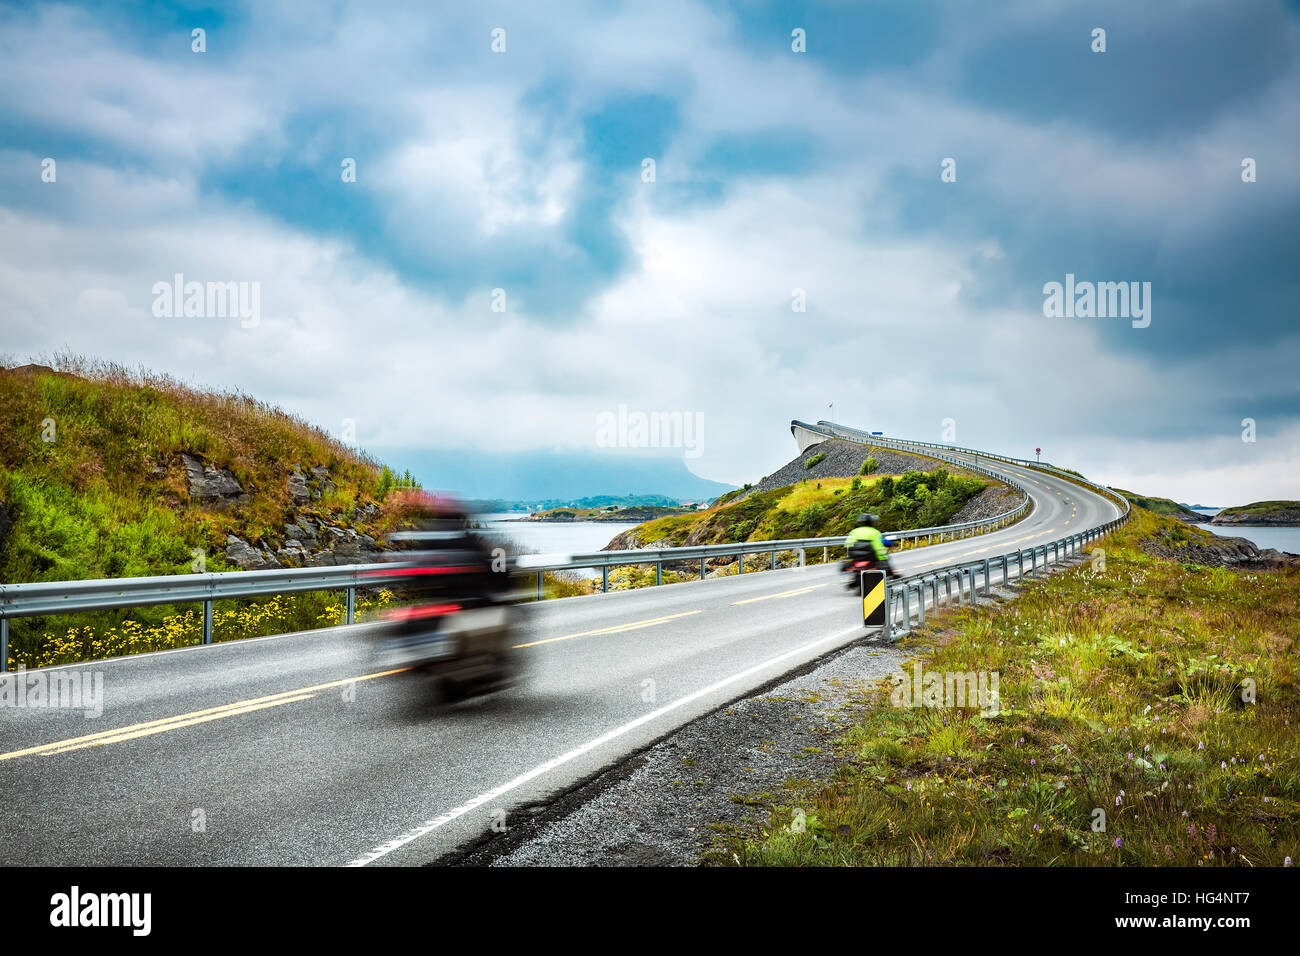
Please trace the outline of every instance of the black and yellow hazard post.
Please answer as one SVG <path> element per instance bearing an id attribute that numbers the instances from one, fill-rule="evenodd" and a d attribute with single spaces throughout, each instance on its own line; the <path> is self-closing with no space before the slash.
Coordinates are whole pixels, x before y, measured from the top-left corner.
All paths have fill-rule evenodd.
<path id="1" fill-rule="evenodd" d="M 885 627 L 885 636 L 888 636 L 888 623 L 887 619 L 885 574 L 884 570 L 868 570 L 860 572 L 860 592 L 862 596 L 864 625 L 868 627 Z"/>

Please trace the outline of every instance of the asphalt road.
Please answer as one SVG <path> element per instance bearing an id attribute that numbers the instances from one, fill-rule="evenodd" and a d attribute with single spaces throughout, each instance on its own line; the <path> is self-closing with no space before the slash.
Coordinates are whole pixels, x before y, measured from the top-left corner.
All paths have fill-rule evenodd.
<path id="1" fill-rule="evenodd" d="M 10 865 L 271 865 L 412 864 L 429 862 L 495 826 L 509 825 L 512 809 L 545 799 L 691 720 L 863 635 L 859 603 L 840 586 L 833 567 L 813 566 L 520 606 L 518 637 L 525 663 L 524 680 L 514 689 L 448 706 L 436 705 L 426 683 L 408 673 L 379 673 L 367 653 L 361 627 L 339 628 L 51 669 L 103 673 L 104 714 L 91 720 L 78 710 L 0 708 L 0 854 Z M 1022 475 L 1036 506 L 1028 519 L 1001 531 L 901 553 L 894 562 L 905 573 L 1043 543 L 1116 517 L 1116 506 L 1076 485 L 1030 470 L 997 466 Z"/>

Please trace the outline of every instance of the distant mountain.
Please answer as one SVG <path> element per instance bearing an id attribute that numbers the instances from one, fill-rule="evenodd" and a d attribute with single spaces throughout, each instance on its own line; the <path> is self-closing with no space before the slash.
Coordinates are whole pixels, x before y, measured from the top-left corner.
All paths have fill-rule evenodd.
<path id="1" fill-rule="evenodd" d="M 494 452 L 473 449 L 429 450 L 386 448 L 371 450 L 399 470 L 409 469 L 425 489 L 449 491 L 467 499 L 536 504 L 551 502 L 563 505 L 604 496 L 619 504 L 619 498 L 657 498 L 661 504 L 708 500 L 733 489 L 732 485 L 699 477 L 688 469 L 681 457 L 657 456 L 618 450 L 585 453 L 561 451 Z"/>

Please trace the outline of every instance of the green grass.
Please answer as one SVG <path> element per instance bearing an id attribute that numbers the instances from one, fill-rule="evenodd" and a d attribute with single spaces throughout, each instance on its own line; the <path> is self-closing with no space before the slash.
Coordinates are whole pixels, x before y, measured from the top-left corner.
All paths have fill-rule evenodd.
<path id="1" fill-rule="evenodd" d="M 859 512 L 877 512 L 883 530 L 892 531 L 945 524 L 971 499 L 993 483 L 986 478 L 937 468 L 930 472 L 910 471 L 898 476 L 808 479 L 800 483 L 755 494 L 697 513 L 661 518 L 633 528 L 630 534 L 644 544 L 663 541 L 674 546 L 846 535 L 854 526 Z"/>
<path id="2" fill-rule="evenodd" d="M 891 707 L 886 683 L 862 695 L 854 725 L 837 743 L 838 772 L 828 784 L 791 784 L 779 798 L 765 800 L 766 818 L 761 824 L 724 833 L 708 861 L 752 865 L 1090 865 L 1277 866 L 1300 855 L 1300 694 L 1297 690 L 1297 640 L 1300 636 L 1300 571 L 1236 572 L 1156 559 L 1142 551 L 1143 541 L 1168 533 L 1175 521 L 1139 510 L 1129 524 L 1104 541 L 1105 571 L 1089 563 L 1028 585 L 1011 605 L 946 611 L 905 642 L 931 672 L 998 672 L 1002 713 L 982 718 L 976 709 Z M 789 828 L 795 808 L 805 814 L 803 833 Z M 1096 829 L 1097 809 L 1105 812 L 1105 830 Z"/>
<path id="3" fill-rule="evenodd" d="M 274 548 L 283 544 L 283 524 L 294 515 L 287 479 L 292 465 L 328 467 L 336 490 L 302 510 L 303 514 L 378 535 L 396 518 L 388 513 L 364 523 L 355 519 L 358 505 L 380 502 L 388 490 L 408 483 L 299 418 L 238 393 L 205 393 L 165 378 L 60 356 L 54 373 L 0 371 L 0 498 L 13 524 L 0 547 L 0 582 L 12 583 L 190 573 L 195 551 L 203 553 L 208 571 L 232 570 L 223 557 L 229 533 Z M 74 628 L 100 631 L 129 622 L 152 628 L 193 608 L 167 606 L 13 621 L 11 649 L 21 659 L 40 659 L 42 645 Z M 193 453 L 232 471 L 249 495 L 249 500 L 217 509 L 190 502 L 181 452 Z M 325 599 L 301 598 L 283 605 L 286 621 L 299 627 L 313 626 Z"/>

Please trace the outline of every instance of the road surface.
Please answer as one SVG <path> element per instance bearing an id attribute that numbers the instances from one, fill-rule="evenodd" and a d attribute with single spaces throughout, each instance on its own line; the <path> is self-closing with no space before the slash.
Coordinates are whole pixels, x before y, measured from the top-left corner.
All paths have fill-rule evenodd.
<path id="1" fill-rule="evenodd" d="M 77 665 L 76 669 L 104 673 L 103 717 L 88 720 L 80 711 L 0 708 L 0 834 L 6 863 L 25 865 L 406 865 L 430 862 L 510 818 L 510 811 L 577 783 L 683 724 L 863 635 L 859 602 L 840 586 L 833 566 L 814 566 L 552 601 L 518 608 L 526 679 L 510 691 L 439 707 L 413 675 L 379 673 L 366 654 L 360 625 Z M 1116 505 L 1079 486 L 1044 473 L 997 463 L 999 470 L 1020 475 L 1036 505 L 1028 519 L 997 532 L 903 552 L 894 561 L 904 573 L 1037 545 L 1117 517 Z"/>

